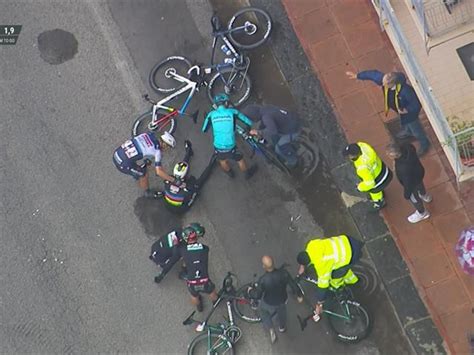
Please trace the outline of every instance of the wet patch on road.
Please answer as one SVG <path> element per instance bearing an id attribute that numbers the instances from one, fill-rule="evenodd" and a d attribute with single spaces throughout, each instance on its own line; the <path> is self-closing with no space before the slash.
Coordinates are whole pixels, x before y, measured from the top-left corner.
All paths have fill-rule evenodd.
<path id="1" fill-rule="evenodd" d="M 163 200 L 156 200 L 152 198 L 140 197 L 135 201 L 134 208 L 134 212 L 142 225 L 145 233 L 149 237 L 154 237 L 149 239 L 154 241 L 155 237 L 167 234 L 170 230 L 182 225 L 182 217 L 172 213 L 165 208 Z"/>
<path id="2" fill-rule="evenodd" d="M 49 64 L 55 65 L 63 63 L 73 58 L 76 54 L 78 50 L 78 42 L 72 33 L 59 29 L 42 32 L 38 37 L 38 49 L 39 49 L 41 58 Z"/>

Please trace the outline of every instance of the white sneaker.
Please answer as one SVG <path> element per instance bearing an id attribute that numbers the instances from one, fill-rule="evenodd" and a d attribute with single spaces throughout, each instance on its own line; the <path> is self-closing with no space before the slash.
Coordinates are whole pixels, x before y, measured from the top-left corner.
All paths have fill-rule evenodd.
<path id="1" fill-rule="evenodd" d="M 429 203 L 432 202 L 432 196 L 427 193 L 425 195 L 419 194 L 419 196 L 425 203 Z"/>
<path id="2" fill-rule="evenodd" d="M 270 328 L 269 332 L 270 334 L 270 339 L 272 344 L 276 342 L 277 339 L 276 334 L 273 328 Z"/>
<path id="3" fill-rule="evenodd" d="M 407 218 L 410 223 L 417 223 L 421 221 L 430 217 L 430 214 L 426 209 L 424 213 L 420 213 L 417 211 L 416 211 Z"/>

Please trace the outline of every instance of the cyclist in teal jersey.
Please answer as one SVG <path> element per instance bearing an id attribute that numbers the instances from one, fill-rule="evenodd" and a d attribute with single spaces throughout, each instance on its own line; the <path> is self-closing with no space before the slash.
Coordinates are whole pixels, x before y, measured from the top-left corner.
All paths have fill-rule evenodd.
<path id="1" fill-rule="evenodd" d="M 236 147 L 235 130 L 236 120 L 238 119 L 250 128 L 253 122 L 247 117 L 236 109 L 229 107 L 229 97 L 225 94 L 215 95 L 214 104 L 218 107 L 206 116 L 202 128 L 202 132 L 206 132 L 210 125 L 212 126 L 214 139 L 214 146 L 216 157 L 221 167 L 230 177 L 234 177 L 234 173 L 229 164 L 228 160 L 231 159 L 237 162 L 241 171 L 245 173 L 246 180 L 253 176 L 257 169 L 255 164 L 248 169 L 242 154 Z"/>

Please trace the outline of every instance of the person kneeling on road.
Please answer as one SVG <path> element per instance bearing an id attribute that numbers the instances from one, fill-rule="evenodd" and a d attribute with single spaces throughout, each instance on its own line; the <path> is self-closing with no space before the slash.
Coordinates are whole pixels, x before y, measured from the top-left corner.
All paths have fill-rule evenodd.
<path id="1" fill-rule="evenodd" d="M 177 228 L 171 231 L 167 235 L 163 236 L 152 245 L 151 249 L 151 253 L 149 257 L 152 261 L 161 267 L 161 271 L 158 276 L 155 277 L 155 282 L 160 283 L 166 274 L 171 270 L 174 265 L 181 257 L 179 251 L 179 247 L 186 244 L 184 236 L 194 233 L 197 237 L 203 237 L 205 233 L 204 227 L 198 223 L 192 223 L 183 229 Z"/>
<path id="2" fill-rule="evenodd" d="M 265 274 L 259 278 L 255 288 L 249 288 L 248 293 L 251 298 L 261 299 L 259 304 L 263 325 L 265 329 L 270 335 L 271 343 L 276 342 L 276 334 L 273 325 L 272 317 L 276 314 L 279 324 L 279 332 L 286 332 L 286 323 L 287 315 L 286 304 L 288 299 L 287 288 L 289 285 L 296 296 L 300 304 L 303 300 L 301 291 L 297 286 L 295 282 L 286 269 L 282 267 L 277 270 L 274 266 L 274 262 L 272 257 L 266 255 L 262 257 L 262 264 Z"/>
<path id="3" fill-rule="evenodd" d="M 153 197 L 154 193 L 149 188 L 149 184 L 147 170 L 147 164 L 144 160 L 150 158 L 154 158 L 155 162 L 155 168 L 156 174 L 165 180 L 174 180 L 161 166 L 162 151 L 166 146 L 175 147 L 176 142 L 173 136 L 169 132 L 164 132 L 158 140 L 153 132 L 147 132 L 134 137 L 128 140 L 115 150 L 113 156 L 113 160 L 115 165 L 119 171 L 125 174 L 130 175 L 137 180 L 139 185 L 145 192 L 145 197 Z"/>
<path id="4" fill-rule="evenodd" d="M 272 105 L 247 105 L 241 112 L 255 122 L 256 129 L 250 130 L 250 134 L 259 136 L 264 138 L 266 142 L 272 146 L 275 152 L 286 164 L 290 168 L 295 168 L 298 162 L 297 152 L 293 143 L 297 138 L 301 131 L 301 126 L 300 121 L 296 113 L 290 112 Z"/>
<path id="5" fill-rule="evenodd" d="M 175 165 L 173 173 L 175 181 L 166 180 L 163 193 L 162 193 L 165 201 L 165 205 L 171 212 L 180 214 L 188 211 L 194 202 L 200 190 L 210 175 L 216 159 L 215 155 L 212 155 L 208 165 L 202 173 L 200 177 L 196 179 L 193 175 L 188 177 L 189 171 L 189 161 L 193 153 L 192 146 L 190 141 L 185 141 L 185 148 L 186 152 L 183 160 Z"/>
<path id="6" fill-rule="evenodd" d="M 255 164 L 248 169 L 242 154 L 236 147 L 236 128 L 236 120 L 239 120 L 251 128 L 253 122 L 247 117 L 236 109 L 229 107 L 229 97 L 225 94 L 220 94 L 215 96 L 214 103 L 217 108 L 213 111 L 209 112 L 204 121 L 202 128 L 202 132 L 206 132 L 211 124 L 213 132 L 213 141 L 216 157 L 222 169 L 231 177 L 235 176 L 228 162 L 229 159 L 237 161 L 241 171 L 245 173 L 246 180 L 250 178 L 257 172 L 257 167 Z"/>
<path id="7" fill-rule="evenodd" d="M 186 281 L 188 289 L 191 295 L 191 301 L 196 307 L 199 312 L 203 311 L 202 299 L 200 293 L 207 293 L 212 302 L 216 301 L 218 297 L 214 284 L 209 277 L 208 270 L 208 263 L 209 247 L 198 242 L 198 235 L 193 230 L 183 232 L 183 235 L 186 245 L 180 246 L 179 251 L 184 263 L 182 272 L 180 273 L 180 277 Z"/>
<path id="8" fill-rule="evenodd" d="M 298 270 L 298 275 L 304 275 L 317 281 L 317 290 L 315 304 L 315 311 L 316 317 L 320 315 L 323 309 L 323 304 L 326 297 L 328 288 L 337 289 L 345 285 L 350 285 L 354 284 L 358 281 L 358 277 L 354 274 L 350 267 L 361 258 L 363 243 L 349 236 L 343 235 L 321 239 L 315 239 L 308 242 L 304 251 L 301 251 L 297 256 L 297 261 L 300 266 Z"/>

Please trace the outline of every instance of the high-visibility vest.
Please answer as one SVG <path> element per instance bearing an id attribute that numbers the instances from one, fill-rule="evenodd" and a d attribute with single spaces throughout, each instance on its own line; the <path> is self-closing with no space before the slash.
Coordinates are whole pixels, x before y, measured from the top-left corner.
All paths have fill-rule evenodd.
<path id="1" fill-rule="evenodd" d="M 389 88 L 384 86 L 383 88 L 384 96 L 384 104 L 385 116 L 387 116 L 389 110 L 388 95 L 390 89 Z M 398 96 L 401 89 L 401 84 L 397 83 L 395 87 L 395 94 L 394 98 L 395 104 L 397 111 L 399 111 L 399 101 Z"/>
<path id="2" fill-rule="evenodd" d="M 332 271 L 340 268 L 349 264 L 352 257 L 352 250 L 348 238 L 344 235 L 337 236 L 323 239 L 316 239 L 309 241 L 306 247 L 306 251 L 310 258 L 310 262 L 316 270 L 318 281 L 318 287 L 323 288 L 328 288 L 331 278 Z"/>
<path id="3" fill-rule="evenodd" d="M 376 184 L 375 180 L 381 172 L 383 165 L 381 160 L 375 151 L 371 146 L 366 143 L 362 142 L 358 142 L 357 144 L 360 148 L 362 152 L 358 159 L 353 162 L 357 173 L 361 181 L 358 185 L 358 190 L 362 192 L 369 191 L 374 188 Z"/>

